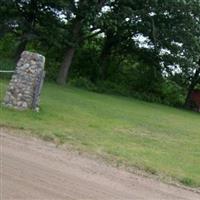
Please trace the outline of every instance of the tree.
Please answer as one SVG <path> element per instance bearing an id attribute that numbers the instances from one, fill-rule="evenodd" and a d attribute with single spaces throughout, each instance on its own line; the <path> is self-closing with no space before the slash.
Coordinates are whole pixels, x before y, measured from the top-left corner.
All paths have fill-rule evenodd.
<path id="1" fill-rule="evenodd" d="M 47 37 L 43 35 L 41 29 L 45 29 L 47 30 L 51 27 L 57 25 L 60 21 L 58 14 L 61 9 L 62 1 L 60 0 L 57 1 L 49 0 L 3 0 L 1 2 L 0 16 L 3 20 L 1 22 L 1 26 L 3 27 L 4 33 L 9 32 L 13 33 L 17 37 L 18 41 L 18 45 L 15 54 L 15 60 L 17 61 L 20 56 L 22 51 L 24 51 L 26 47 L 28 42 L 34 39 L 38 39 L 43 37 Z"/>
<path id="2" fill-rule="evenodd" d="M 66 30 L 68 37 L 65 38 L 66 47 L 64 55 L 64 58 L 60 68 L 57 80 L 58 85 L 59 84 L 64 85 L 68 76 L 69 69 L 71 65 L 76 49 L 83 43 L 86 38 L 90 38 L 98 34 L 99 33 L 98 31 L 93 34 L 92 31 L 96 31 L 96 27 L 91 27 L 91 25 L 94 25 L 102 10 L 102 7 L 109 3 L 109 1 L 107 0 L 83 0 L 77 1 L 74 0 L 70 1 L 70 6 L 66 9 L 71 8 L 71 10 L 67 10 L 66 13 L 66 18 L 67 22 L 66 26 Z"/>
<path id="3" fill-rule="evenodd" d="M 195 0 L 187 1 L 176 1 L 170 2 L 166 0 L 162 1 L 157 0 L 143 1 L 121 1 L 117 1 L 118 5 L 115 4 L 113 11 L 109 13 L 110 21 L 117 21 L 117 23 L 111 23 L 117 25 L 115 26 L 110 25 L 109 20 L 104 20 L 107 26 L 103 27 L 105 31 L 105 44 L 102 52 L 108 52 L 109 48 L 111 50 L 118 48 L 119 53 L 130 54 L 136 54 L 144 61 L 151 65 L 155 72 L 154 78 L 162 78 L 164 70 L 170 73 L 172 72 L 176 72 L 176 67 L 180 69 L 183 73 L 187 72 L 190 80 L 197 75 L 198 71 L 197 63 L 200 51 L 199 47 L 200 41 L 199 34 L 200 30 L 199 17 L 200 2 Z M 147 39 L 146 45 L 139 44 L 139 46 L 137 46 L 134 36 L 141 36 Z M 107 61 L 110 53 L 102 53 Z M 106 69 L 105 60 L 101 59 L 104 66 L 102 68 Z M 196 80 L 191 82 L 196 83 Z"/>

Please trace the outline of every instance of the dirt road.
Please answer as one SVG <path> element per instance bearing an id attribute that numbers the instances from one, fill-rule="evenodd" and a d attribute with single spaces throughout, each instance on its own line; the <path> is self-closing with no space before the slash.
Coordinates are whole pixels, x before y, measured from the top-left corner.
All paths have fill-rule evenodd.
<path id="1" fill-rule="evenodd" d="M 67 152 L 57 148 L 52 144 L 31 138 L 19 137 L 6 133 L 0 129 L 0 146 L 1 150 L 0 154 L 1 166 L 0 175 L 1 179 L 0 194 L 0 200 L 84 200 L 200 200 L 200 194 L 167 185 L 151 179 L 145 178 L 108 166 L 102 162 L 85 157 L 73 152 Z"/>

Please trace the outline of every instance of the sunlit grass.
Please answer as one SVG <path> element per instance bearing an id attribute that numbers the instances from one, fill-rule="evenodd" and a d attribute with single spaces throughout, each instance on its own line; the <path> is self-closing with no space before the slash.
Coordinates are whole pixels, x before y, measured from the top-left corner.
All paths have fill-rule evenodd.
<path id="1" fill-rule="evenodd" d="M 165 106 L 143 102 L 129 98 L 120 97 L 98 94 L 70 87 L 60 87 L 54 84 L 47 83 L 43 90 L 41 102 L 41 109 L 40 113 L 30 112 L 19 112 L 11 110 L 5 108 L 1 108 L 0 115 L 0 125 L 10 126 L 20 128 L 31 130 L 33 134 L 37 134 L 46 139 L 59 141 L 59 143 L 67 143 L 84 150 L 103 155 L 111 156 L 117 162 L 143 169 L 151 173 L 164 175 L 174 178 L 187 185 L 198 187 L 200 186 L 200 115 L 196 113 L 176 109 Z M 5 92 L 6 82 L 1 80 L 0 84 L 1 92 L 0 100 L 2 100 Z"/>

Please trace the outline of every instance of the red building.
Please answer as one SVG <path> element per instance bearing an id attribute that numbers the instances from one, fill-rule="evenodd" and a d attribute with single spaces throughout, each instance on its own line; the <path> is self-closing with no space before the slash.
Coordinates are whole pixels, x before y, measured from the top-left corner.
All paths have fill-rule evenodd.
<path id="1" fill-rule="evenodd" d="M 200 112 L 200 90 L 193 90 L 193 93 L 192 91 L 190 99 L 191 105 L 196 111 Z"/>

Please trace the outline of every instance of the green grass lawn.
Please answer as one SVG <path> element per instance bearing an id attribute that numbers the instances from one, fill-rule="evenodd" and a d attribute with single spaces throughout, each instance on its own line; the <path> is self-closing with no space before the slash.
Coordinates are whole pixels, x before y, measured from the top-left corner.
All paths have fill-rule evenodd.
<path id="1" fill-rule="evenodd" d="M 174 178 L 184 184 L 196 187 L 200 187 L 200 114 L 180 110 L 165 106 L 140 101 L 130 98 L 118 97 L 93 93 L 71 87 L 61 87 L 47 82 L 42 92 L 41 107 L 41 112 L 37 113 L 29 111 L 23 112 L 19 112 L 11 110 L 5 108 L 1 108 L 0 115 L 0 125 L 9 126 L 31 130 L 35 134 L 39 135 L 46 139 L 52 139 L 64 143 L 71 144 L 84 151 L 105 155 L 119 163 L 145 170 L 149 172 Z M 1 88 L 0 100 L 2 100 L 5 92 L 6 85 L 6 81 L 0 81 L 0 90 Z"/>

